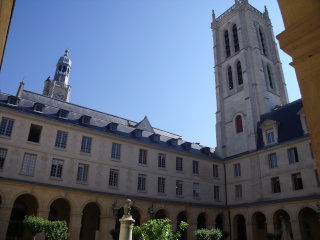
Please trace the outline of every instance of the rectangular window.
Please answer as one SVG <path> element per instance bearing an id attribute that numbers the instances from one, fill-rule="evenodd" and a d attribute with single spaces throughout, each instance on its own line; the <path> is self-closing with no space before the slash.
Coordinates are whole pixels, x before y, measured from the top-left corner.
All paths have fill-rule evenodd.
<path id="1" fill-rule="evenodd" d="M 42 128 L 43 127 L 38 125 L 32 124 L 31 124 L 28 137 L 28 141 L 33 142 L 39 143 L 40 141 L 40 137 Z"/>
<path id="2" fill-rule="evenodd" d="M 214 186 L 214 200 L 216 200 L 216 201 L 220 200 L 219 194 L 220 190 L 219 192 L 219 186 Z"/>
<path id="3" fill-rule="evenodd" d="M 199 198 L 200 196 L 200 184 L 198 183 L 193 183 L 193 197 L 195 198 Z"/>
<path id="4" fill-rule="evenodd" d="M 241 176 L 241 170 L 240 163 L 236 163 L 238 164 L 234 164 L 234 176 L 237 177 Z"/>
<path id="5" fill-rule="evenodd" d="M 111 158 L 120 160 L 121 146 L 120 144 L 116 143 L 112 143 L 112 149 Z"/>
<path id="6" fill-rule="evenodd" d="M 141 164 L 146 165 L 147 163 L 147 150 L 141 149 L 139 151 L 139 164 Z"/>
<path id="7" fill-rule="evenodd" d="M 23 162 L 22 164 L 21 173 L 25 174 L 29 174 L 32 175 L 34 171 L 36 160 L 36 158 L 37 156 L 33 154 L 25 153 L 24 156 Z"/>
<path id="8" fill-rule="evenodd" d="M 166 155 L 161 153 L 159 153 L 158 158 L 158 167 L 161 168 L 166 168 Z"/>
<path id="9" fill-rule="evenodd" d="M 242 198 L 242 185 L 235 185 L 235 195 L 236 199 Z"/>
<path id="10" fill-rule="evenodd" d="M 7 149 L 0 148 L 0 170 L 3 170 L 6 156 L 7 152 Z"/>
<path id="11" fill-rule="evenodd" d="M 88 170 L 89 166 L 85 164 L 81 164 L 79 163 L 78 167 L 77 178 L 77 182 L 85 182 L 85 183 L 87 182 L 88 174 Z"/>
<path id="12" fill-rule="evenodd" d="M 316 179 L 317 187 L 320 187 L 320 183 L 319 176 L 317 169 L 315 169 L 315 175 Z"/>
<path id="13" fill-rule="evenodd" d="M 214 178 L 218 178 L 219 176 L 218 165 L 213 164 L 213 176 Z"/>
<path id="14" fill-rule="evenodd" d="M 91 152 L 91 148 L 92 138 L 84 136 L 82 138 L 81 148 L 81 152 L 84 153 L 89 153 Z"/>
<path id="15" fill-rule="evenodd" d="M 289 162 L 290 164 L 294 163 L 299 162 L 297 150 L 297 148 L 290 148 L 289 150 L 288 148 L 288 152 Z"/>
<path id="16" fill-rule="evenodd" d="M 53 159 L 52 164 L 51 170 L 50 177 L 56 178 L 60 178 L 62 177 L 62 173 L 64 161 L 63 160 Z"/>
<path id="17" fill-rule="evenodd" d="M 3 117 L 1 121 L 0 130 L 0 135 L 7 136 L 7 137 L 11 137 L 12 132 L 14 123 L 14 120 L 13 119 L 5 118 Z"/>
<path id="18" fill-rule="evenodd" d="M 109 178 L 109 186 L 112 187 L 118 187 L 118 183 L 119 171 L 114 169 L 110 169 Z"/>
<path id="19" fill-rule="evenodd" d="M 138 176 L 138 191 L 146 191 L 146 175 L 140 174 Z"/>
<path id="20" fill-rule="evenodd" d="M 66 149 L 64 148 L 66 148 L 67 140 L 68 133 L 66 132 L 65 132 L 58 130 L 57 133 L 55 145 L 55 147 L 62 148 Z"/>
<path id="21" fill-rule="evenodd" d="M 280 193 L 281 191 L 279 177 L 273 177 L 275 178 L 271 178 L 271 181 L 272 193 Z"/>
<path id="22" fill-rule="evenodd" d="M 267 141 L 268 144 L 271 144 L 275 142 L 274 134 L 273 129 L 270 129 L 266 131 Z"/>
<path id="23" fill-rule="evenodd" d="M 274 168 L 278 167 L 277 160 L 277 158 L 276 153 L 273 153 L 268 155 L 269 162 L 269 166 L 270 168 Z"/>
<path id="24" fill-rule="evenodd" d="M 176 171 L 182 172 L 183 170 L 183 159 L 180 157 L 176 157 Z"/>
<path id="25" fill-rule="evenodd" d="M 158 178 L 158 193 L 165 194 L 165 178 L 159 177 Z"/>
<path id="26" fill-rule="evenodd" d="M 194 160 L 193 163 L 193 174 L 199 174 L 199 162 Z"/>
<path id="27" fill-rule="evenodd" d="M 294 190 L 298 190 L 303 189 L 303 185 L 302 178 L 300 173 L 295 173 L 297 174 L 292 174 L 293 188 Z"/>
<path id="28" fill-rule="evenodd" d="M 176 195 L 178 196 L 182 196 L 183 194 L 183 181 L 179 180 L 176 180 Z"/>

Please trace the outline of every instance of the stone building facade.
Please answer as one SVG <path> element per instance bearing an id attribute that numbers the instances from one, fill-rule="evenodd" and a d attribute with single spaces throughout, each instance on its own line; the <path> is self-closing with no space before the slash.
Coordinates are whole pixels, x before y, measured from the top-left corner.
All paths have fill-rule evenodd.
<path id="1" fill-rule="evenodd" d="M 66 220 L 69 227 L 70 239 L 111 239 L 110 231 L 119 227 L 118 219 L 123 215 L 122 207 L 128 197 L 132 200 L 132 214 L 137 226 L 152 218 L 169 218 L 175 231 L 180 221 L 186 221 L 190 226 L 180 239 L 194 239 L 193 230 L 216 227 L 229 232 L 232 240 L 266 239 L 266 234 L 281 231 L 281 217 L 285 220 L 289 232 L 294 240 L 320 239 L 320 233 L 316 211 L 320 197 L 318 177 L 303 106 L 301 100 L 288 103 L 285 83 L 267 9 L 262 13 L 244 0 L 235 0 L 235 4 L 218 18 L 213 14 L 212 26 L 214 41 L 215 73 L 217 98 L 217 149 L 211 148 L 183 140 L 181 136 L 162 130 L 153 128 L 147 117 L 137 122 L 69 103 L 70 89 L 68 83 L 71 66 L 68 51 L 59 59 L 53 80 L 46 79 L 42 95 L 25 90 L 24 83 L 20 84 L 16 96 L 0 93 L 0 239 L 14 239 L 14 235 L 22 235 L 21 239 L 32 239 L 28 233 L 19 229 L 19 224 L 13 225 L 14 221 L 23 219 L 25 215 L 34 215 L 51 220 Z M 45 239 L 42 234 L 37 239 Z"/>

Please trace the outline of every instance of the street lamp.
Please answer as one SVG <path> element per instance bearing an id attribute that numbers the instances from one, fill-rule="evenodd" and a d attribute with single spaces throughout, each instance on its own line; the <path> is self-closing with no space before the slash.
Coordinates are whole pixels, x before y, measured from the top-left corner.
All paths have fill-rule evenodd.
<path id="1" fill-rule="evenodd" d="M 117 205 L 117 201 L 114 201 L 114 203 L 112 205 L 113 216 L 116 217 L 118 216 L 119 209 L 120 209 Z"/>
<path id="2" fill-rule="evenodd" d="M 155 217 L 155 213 L 153 209 L 153 204 L 151 203 L 149 208 L 148 209 L 148 214 L 149 212 L 150 219 L 154 219 Z"/>

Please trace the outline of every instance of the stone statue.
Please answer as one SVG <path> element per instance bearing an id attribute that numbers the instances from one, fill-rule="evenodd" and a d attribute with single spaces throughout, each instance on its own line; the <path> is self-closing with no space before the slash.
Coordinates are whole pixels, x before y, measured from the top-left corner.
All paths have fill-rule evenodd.
<path id="1" fill-rule="evenodd" d="M 285 219 L 284 220 L 283 216 L 280 216 L 281 226 L 282 235 L 281 240 L 291 240 L 291 235 L 290 237 L 289 229 L 287 227 L 287 223 Z"/>
<path id="2" fill-rule="evenodd" d="M 126 204 L 124 206 L 124 215 L 126 216 L 131 215 L 130 211 L 131 213 L 131 205 L 130 207 L 131 203 L 131 200 L 129 199 L 127 199 Z"/>

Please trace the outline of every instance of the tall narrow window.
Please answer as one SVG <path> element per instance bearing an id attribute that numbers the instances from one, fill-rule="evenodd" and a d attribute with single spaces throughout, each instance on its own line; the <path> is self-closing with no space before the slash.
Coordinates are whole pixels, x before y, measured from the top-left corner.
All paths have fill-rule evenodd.
<path id="1" fill-rule="evenodd" d="M 293 188 L 294 190 L 298 190 L 303 189 L 303 185 L 302 178 L 300 173 L 295 173 L 297 174 L 292 174 Z"/>
<path id="2" fill-rule="evenodd" d="M 262 31 L 260 30 L 262 29 L 259 29 L 259 33 L 261 42 L 262 51 L 264 55 L 266 55 L 266 51 L 265 44 Z"/>
<path id="3" fill-rule="evenodd" d="M 271 74 L 269 66 L 267 66 L 267 72 L 268 82 L 271 89 L 273 89 L 273 83 Z"/>
<path id="4" fill-rule="evenodd" d="M 31 124 L 28 137 L 28 141 L 33 142 L 39 143 L 40 141 L 40 137 L 42 128 L 43 127 L 38 125 L 32 124 Z"/>
<path id="5" fill-rule="evenodd" d="M 180 157 L 176 157 L 176 171 L 181 172 L 183 171 L 183 159 Z"/>
<path id="6" fill-rule="evenodd" d="M 240 163 L 236 163 L 238 164 L 234 164 L 234 176 L 237 177 L 241 176 L 241 168 Z"/>
<path id="7" fill-rule="evenodd" d="M 118 159 L 119 161 L 120 157 L 121 149 L 121 145 L 117 143 L 112 143 L 112 147 L 111 158 L 116 159 Z"/>
<path id="8" fill-rule="evenodd" d="M 77 181 L 77 182 L 81 182 L 85 183 L 87 182 L 88 174 L 88 168 L 89 166 L 85 164 L 79 164 L 78 166 Z"/>
<path id="9" fill-rule="evenodd" d="M 289 162 L 290 164 L 294 163 L 299 162 L 297 150 L 297 148 L 290 148 L 289 150 L 288 148 L 288 152 Z"/>
<path id="10" fill-rule="evenodd" d="M 275 178 L 271 178 L 271 181 L 272 193 L 280 193 L 281 191 L 279 177 L 273 177 Z"/>
<path id="11" fill-rule="evenodd" d="M 62 148 L 66 148 L 67 140 L 68 133 L 67 132 L 59 131 L 58 129 L 57 133 L 55 145 L 55 147 Z"/>
<path id="12" fill-rule="evenodd" d="M 140 174 L 138 176 L 138 191 L 146 191 L 146 175 Z"/>
<path id="13" fill-rule="evenodd" d="M 110 169 L 109 178 L 109 187 L 118 187 L 118 181 L 119 175 L 119 171 L 114 169 Z"/>
<path id="14" fill-rule="evenodd" d="M 3 117 L 1 121 L 0 128 L 0 135 L 6 136 L 9 137 L 11 136 L 12 131 L 14 123 L 14 120 L 12 119 L 5 118 Z"/>
<path id="15" fill-rule="evenodd" d="M 55 178 L 60 178 L 62 177 L 62 173 L 63 165 L 64 161 L 63 160 L 53 159 L 52 162 L 51 170 L 50 175 L 50 177 Z"/>
<path id="16" fill-rule="evenodd" d="M 219 176 L 219 172 L 218 165 L 214 164 L 213 164 L 213 176 L 214 178 L 218 178 Z"/>
<path id="17" fill-rule="evenodd" d="M 139 164 L 141 164 L 146 165 L 147 163 L 147 150 L 141 149 L 139 151 Z"/>
<path id="18" fill-rule="evenodd" d="M 195 161 L 194 159 L 193 164 L 193 174 L 199 174 L 199 161 Z"/>
<path id="19" fill-rule="evenodd" d="M 237 64 L 237 73 L 238 81 L 238 85 L 242 85 L 243 83 L 243 81 L 242 70 L 240 61 L 238 61 Z"/>
<path id="20" fill-rule="evenodd" d="M 6 156 L 7 152 L 7 149 L 0 148 L 0 171 L 3 170 Z"/>
<path id="21" fill-rule="evenodd" d="M 269 162 L 269 166 L 270 168 L 274 168 L 278 167 L 277 160 L 277 158 L 276 153 L 272 153 L 268 155 Z"/>
<path id="22" fill-rule="evenodd" d="M 238 37 L 237 28 L 236 24 L 234 24 L 232 30 L 233 34 L 234 48 L 235 52 L 238 52 L 239 50 L 239 42 Z"/>
<path id="23" fill-rule="evenodd" d="M 91 151 L 91 146 L 92 138 L 84 136 L 82 138 L 81 148 L 81 152 L 86 153 L 90 153 Z"/>
<path id="24" fill-rule="evenodd" d="M 224 34 L 225 44 L 226 53 L 226 57 L 230 57 L 230 48 L 229 37 L 228 30 L 226 30 Z"/>
<path id="25" fill-rule="evenodd" d="M 33 174 L 36 162 L 36 158 L 37 156 L 33 154 L 25 153 L 24 156 L 23 162 L 22 164 L 21 173 L 26 174 L 32 175 Z"/>
<path id="26" fill-rule="evenodd" d="M 241 115 L 237 115 L 235 119 L 236 130 L 236 134 L 237 133 L 243 132 L 243 128 L 242 119 Z"/>
<path id="27" fill-rule="evenodd" d="M 165 178 L 159 177 L 158 178 L 158 193 L 163 194 L 165 194 Z"/>
<path id="28" fill-rule="evenodd" d="M 242 185 L 241 184 L 239 185 L 235 185 L 235 198 L 237 199 L 242 198 Z"/>
<path id="29" fill-rule="evenodd" d="M 268 144 L 276 143 L 275 142 L 274 132 L 273 129 L 269 129 L 266 131 L 267 143 Z"/>
<path id="30" fill-rule="evenodd" d="M 183 194 L 183 181 L 177 180 L 176 181 L 176 195 L 178 196 L 182 196 Z"/>
<path id="31" fill-rule="evenodd" d="M 161 153 L 159 153 L 158 158 L 158 167 L 161 168 L 165 169 L 166 167 L 166 155 Z"/>
<path id="32" fill-rule="evenodd" d="M 220 201 L 219 192 L 219 186 L 214 186 L 214 200 L 218 201 L 219 199 Z"/>
<path id="33" fill-rule="evenodd" d="M 232 69 L 230 65 L 228 68 L 228 80 L 229 90 L 232 90 L 233 88 L 233 84 Z"/>
<path id="34" fill-rule="evenodd" d="M 200 184 L 198 183 L 193 183 L 193 197 L 195 198 L 199 198 L 200 196 Z"/>

